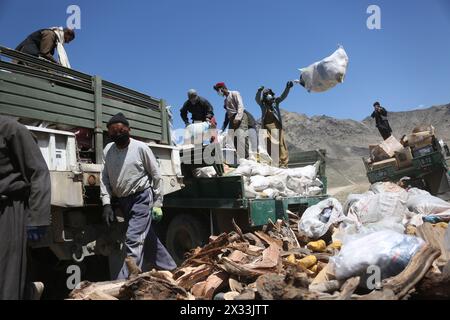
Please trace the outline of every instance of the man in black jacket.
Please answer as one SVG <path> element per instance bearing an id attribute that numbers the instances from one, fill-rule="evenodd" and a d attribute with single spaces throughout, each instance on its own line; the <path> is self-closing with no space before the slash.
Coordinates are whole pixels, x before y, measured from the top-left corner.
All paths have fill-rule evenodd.
<path id="1" fill-rule="evenodd" d="M 384 140 L 388 139 L 392 134 L 392 130 L 387 119 L 387 113 L 386 109 L 381 106 L 379 102 L 375 102 L 373 106 L 375 110 L 370 117 L 374 118 L 376 122 L 376 126 Z"/>
<path id="2" fill-rule="evenodd" d="M 210 122 L 214 117 L 213 108 L 209 101 L 202 97 L 198 96 L 197 92 L 193 89 L 188 91 L 188 100 L 184 104 L 180 111 L 180 115 L 186 126 L 190 124 L 188 117 L 188 112 L 191 113 L 192 122 L 203 122 L 207 121 Z"/>
<path id="3" fill-rule="evenodd" d="M 27 235 L 30 240 L 38 240 L 42 237 L 46 227 L 50 224 L 51 194 L 51 188 L 49 171 L 38 145 L 27 128 L 16 121 L 0 115 L 0 300 L 15 300 L 24 298 L 26 279 L 26 253 Z"/>

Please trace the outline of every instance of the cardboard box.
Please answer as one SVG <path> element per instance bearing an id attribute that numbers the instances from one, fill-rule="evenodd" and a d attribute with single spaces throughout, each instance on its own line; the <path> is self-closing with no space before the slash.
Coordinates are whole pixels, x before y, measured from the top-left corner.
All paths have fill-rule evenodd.
<path id="1" fill-rule="evenodd" d="M 411 134 L 407 136 L 409 146 L 417 148 L 421 148 L 432 144 L 433 142 L 434 134 L 434 130 L 430 130 L 430 131 L 419 132 Z"/>
<path id="2" fill-rule="evenodd" d="M 401 152 L 404 148 L 402 144 L 393 136 L 390 136 L 390 137 L 379 145 L 389 157 L 390 158 L 394 157 L 395 156 L 395 152 Z"/>
<path id="3" fill-rule="evenodd" d="M 372 170 L 376 170 L 384 168 L 394 166 L 395 168 L 399 168 L 397 166 L 397 160 L 394 158 L 390 158 L 392 159 L 389 159 L 373 163 L 371 166 Z"/>
<path id="4" fill-rule="evenodd" d="M 406 168 L 412 166 L 413 163 L 412 162 L 413 157 L 410 146 L 406 148 L 404 148 L 401 152 L 397 152 L 396 151 L 395 156 L 397 163 L 397 165 L 399 169 Z"/>
<path id="5" fill-rule="evenodd" d="M 374 162 L 382 161 L 391 158 L 380 146 L 381 145 L 369 145 L 370 159 Z"/>

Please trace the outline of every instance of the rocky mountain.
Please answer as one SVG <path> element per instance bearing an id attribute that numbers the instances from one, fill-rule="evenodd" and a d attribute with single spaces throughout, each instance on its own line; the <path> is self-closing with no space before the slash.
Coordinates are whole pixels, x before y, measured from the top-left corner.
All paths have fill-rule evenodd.
<path id="1" fill-rule="evenodd" d="M 340 186 L 367 181 L 362 157 L 368 157 L 368 144 L 376 144 L 382 141 L 373 119 L 369 117 L 361 121 L 346 119 L 337 119 L 323 115 L 311 117 L 301 114 L 290 112 L 282 111 L 287 142 L 291 151 L 300 150 L 326 149 L 329 160 L 328 171 L 330 186 Z M 402 112 L 389 112 L 388 117 L 395 137 L 399 139 L 404 135 L 411 133 L 416 126 L 423 125 L 433 125 L 436 129 L 437 136 L 450 144 L 450 104 Z"/>

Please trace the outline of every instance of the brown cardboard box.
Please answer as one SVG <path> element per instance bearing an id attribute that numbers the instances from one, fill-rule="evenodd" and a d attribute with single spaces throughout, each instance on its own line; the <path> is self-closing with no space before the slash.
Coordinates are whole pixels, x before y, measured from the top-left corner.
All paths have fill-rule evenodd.
<path id="1" fill-rule="evenodd" d="M 395 156 L 397 163 L 397 165 L 399 169 L 406 168 L 412 166 L 412 161 L 413 157 L 410 146 L 406 148 L 404 148 L 401 152 L 397 152 L 396 151 Z"/>
<path id="2" fill-rule="evenodd" d="M 409 146 L 417 148 L 421 148 L 432 144 L 433 139 L 434 135 L 434 127 L 433 130 L 421 132 L 419 132 L 408 135 L 408 142 Z"/>
<path id="3" fill-rule="evenodd" d="M 370 159 L 373 161 L 371 162 L 376 162 L 385 160 L 391 158 L 380 146 L 381 145 L 369 145 Z"/>
<path id="4" fill-rule="evenodd" d="M 373 163 L 371 166 L 372 170 L 382 169 L 383 168 L 393 166 L 397 168 L 397 161 L 395 158 L 391 158 L 391 159 L 381 161 Z"/>
<path id="5" fill-rule="evenodd" d="M 380 146 L 389 157 L 390 158 L 394 157 L 395 156 L 395 152 L 399 152 L 403 150 L 404 148 L 402 144 L 393 136 L 390 137 L 380 144 Z"/>

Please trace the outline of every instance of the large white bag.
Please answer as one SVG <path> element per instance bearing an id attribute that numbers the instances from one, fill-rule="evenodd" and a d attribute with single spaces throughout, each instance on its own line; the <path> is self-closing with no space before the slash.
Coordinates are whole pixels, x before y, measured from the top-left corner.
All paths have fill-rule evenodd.
<path id="1" fill-rule="evenodd" d="M 413 212 L 417 215 L 412 218 L 410 223 L 416 226 L 420 226 L 423 222 L 422 218 L 431 215 L 438 216 L 444 219 L 450 219 L 450 203 L 432 195 L 428 192 L 417 188 L 413 188 L 408 190 L 409 198 L 408 196 L 407 206 L 409 210 Z"/>
<path id="2" fill-rule="evenodd" d="M 331 258 L 331 262 L 335 272 L 336 279 L 341 280 L 347 279 L 354 276 L 360 276 L 364 279 L 371 275 L 368 268 L 371 266 L 377 266 L 381 272 L 381 280 L 399 274 L 408 264 L 417 251 L 425 244 L 423 240 L 417 237 L 400 234 L 390 230 L 385 230 L 361 236 L 356 236 L 356 238 L 345 242 L 341 251 L 336 257 Z"/>
<path id="3" fill-rule="evenodd" d="M 303 214 L 300 220 L 298 225 L 298 229 L 306 234 L 309 238 L 313 239 L 317 239 L 323 236 L 329 230 L 331 226 L 339 222 L 343 215 L 342 205 L 339 202 L 339 201 L 333 198 L 329 198 L 317 204 L 308 208 Z"/>
<path id="4" fill-rule="evenodd" d="M 207 138 L 207 134 L 206 134 L 210 127 L 209 123 L 207 122 L 200 122 L 198 123 L 194 123 L 189 125 L 185 128 L 184 137 L 184 145 L 198 144 L 202 144 L 209 143 L 209 141 L 205 139 Z"/>
<path id="5" fill-rule="evenodd" d="M 392 192 L 383 192 L 385 193 L 373 194 L 369 193 L 365 195 L 351 205 L 348 210 L 347 215 L 349 219 L 356 222 L 356 231 L 359 232 L 365 231 L 365 232 L 389 229 L 400 233 L 404 233 L 404 225 L 410 213 L 406 206 L 407 194 Z"/>
<path id="6" fill-rule="evenodd" d="M 349 59 L 343 47 L 339 47 L 332 55 L 303 69 L 298 69 L 301 71 L 300 80 L 296 81 L 303 85 L 309 92 L 324 92 L 343 82 L 346 74 Z"/>

